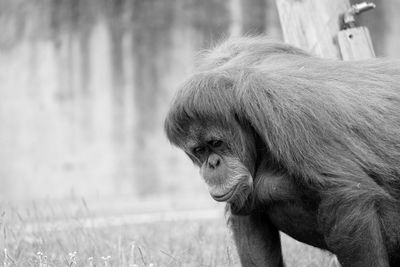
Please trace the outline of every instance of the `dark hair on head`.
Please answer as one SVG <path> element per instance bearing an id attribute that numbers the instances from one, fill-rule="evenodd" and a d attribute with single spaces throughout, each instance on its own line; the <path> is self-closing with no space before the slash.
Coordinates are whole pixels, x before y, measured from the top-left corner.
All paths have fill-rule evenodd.
<path id="1" fill-rule="evenodd" d="M 198 61 L 199 63 L 198 70 L 208 70 L 222 66 L 233 62 L 238 66 L 243 66 L 255 64 L 264 60 L 271 55 L 282 54 L 282 53 L 287 54 L 307 56 L 312 56 L 305 51 L 287 44 L 276 42 L 262 36 L 256 37 L 249 37 L 230 38 L 213 48 L 208 50 L 204 50 L 200 55 Z"/>
<path id="2" fill-rule="evenodd" d="M 261 62 L 270 56 L 283 53 L 296 55 L 309 56 L 309 54 L 302 50 L 285 44 L 270 41 L 269 39 L 261 37 L 243 37 L 228 39 L 212 49 L 203 51 L 198 60 L 200 63 L 196 73 L 187 81 L 180 88 L 172 103 L 169 113 L 166 118 L 164 127 L 168 138 L 173 143 L 178 145 L 180 141 L 186 136 L 188 129 L 185 128 L 193 121 L 199 122 L 204 121 L 218 121 L 223 124 L 229 121 L 232 117 L 232 107 L 237 106 L 237 95 L 235 92 L 235 84 L 238 84 L 238 77 L 232 76 L 236 72 L 235 69 L 239 71 L 252 66 Z"/>
<path id="3" fill-rule="evenodd" d="M 232 108 L 235 104 L 232 98 L 232 92 L 234 86 L 230 78 L 222 73 L 208 72 L 203 72 L 195 75 L 182 86 L 173 100 L 170 110 L 166 118 L 164 126 L 167 136 L 172 143 L 179 145 L 179 141 L 185 138 L 188 131 L 187 126 L 194 122 L 217 122 L 223 126 L 231 120 Z"/>

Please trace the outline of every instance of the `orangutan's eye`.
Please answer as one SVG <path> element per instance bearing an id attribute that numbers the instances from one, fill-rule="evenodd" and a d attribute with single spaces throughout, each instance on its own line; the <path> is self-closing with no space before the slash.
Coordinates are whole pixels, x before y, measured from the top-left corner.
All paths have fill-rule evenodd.
<path id="1" fill-rule="evenodd" d="M 220 140 L 211 140 L 213 141 L 209 141 L 208 143 L 211 147 L 216 148 L 218 148 L 222 146 L 223 142 Z"/>
<path id="2" fill-rule="evenodd" d="M 204 146 L 200 146 L 193 149 L 193 154 L 197 156 L 201 155 L 205 152 L 205 148 Z"/>

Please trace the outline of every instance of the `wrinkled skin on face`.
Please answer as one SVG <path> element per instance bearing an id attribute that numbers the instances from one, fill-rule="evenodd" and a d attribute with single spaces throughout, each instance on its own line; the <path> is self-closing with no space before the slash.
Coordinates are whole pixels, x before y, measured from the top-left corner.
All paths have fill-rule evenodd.
<path id="1" fill-rule="evenodd" d="M 251 153 L 255 151 L 254 146 L 254 138 L 236 123 L 230 123 L 233 125 L 225 129 L 209 125 L 205 123 L 198 125 L 194 124 L 190 126 L 184 141 L 181 145 L 185 152 L 200 169 L 200 174 L 207 185 L 210 194 L 216 201 L 229 203 L 233 213 L 240 214 L 249 213 L 251 208 L 253 185 L 254 177 L 256 169 L 256 155 Z"/>

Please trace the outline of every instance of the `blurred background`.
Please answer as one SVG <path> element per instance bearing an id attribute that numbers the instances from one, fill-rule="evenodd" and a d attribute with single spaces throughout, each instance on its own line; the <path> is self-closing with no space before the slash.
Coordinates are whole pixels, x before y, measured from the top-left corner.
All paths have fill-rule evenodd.
<path id="1" fill-rule="evenodd" d="M 282 40 L 280 24 L 274 0 L 0 0 L 0 252 L 0 259 L 4 267 L 17 266 L 147 266 L 237 266 L 239 261 L 223 218 L 223 204 L 212 201 L 196 169 L 183 152 L 171 146 L 163 133 L 163 123 L 170 101 L 179 85 L 194 69 L 196 56 L 200 50 L 207 48 L 230 36 L 262 34 L 276 40 Z M 369 28 L 377 56 L 400 58 L 400 0 L 375 0 L 377 8 L 358 17 L 358 22 Z M 331 263 L 334 257 L 282 235 L 283 252 L 287 266 L 339 266 Z"/>
<path id="2" fill-rule="evenodd" d="M 274 0 L 44 0 L 0 0 L 0 196 L 4 200 L 57 199 L 76 197 L 105 199 L 126 197 L 139 199 L 150 198 L 208 198 L 208 193 L 195 168 L 183 153 L 170 145 L 163 133 L 163 120 L 171 98 L 179 85 L 193 70 L 195 57 L 199 50 L 209 47 L 224 38 L 246 34 L 265 34 L 276 40 L 281 40 L 281 30 Z M 359 22 L 369 27 L 377 55 L 399 58 L 400 28 L 400 2 L 395 0 L 379 0 L 376 9 L 361 16 Z"/>

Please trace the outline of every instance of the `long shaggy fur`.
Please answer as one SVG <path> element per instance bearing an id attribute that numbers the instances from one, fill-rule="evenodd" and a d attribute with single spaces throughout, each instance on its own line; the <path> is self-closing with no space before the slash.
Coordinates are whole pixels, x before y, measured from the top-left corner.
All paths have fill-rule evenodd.
<path id="1" fill-rule="evenodd" d="M 239 125 L 253 133 L 257 142 L 257 154 L 265 166 L 257 166 L 266 173 L 279 173 L 290 186 L 306 189 L 312 192 L 318 210 L 316 214 L 326 246 L 337 253 L 342 264 L 350 266 L 388 266 L 389 262 L 394 266 L 400 262 L 400 229 L 397 225 L 400 220 L 400 61 L 380 59 L 346 62 L 318 58 L 291 46 L 271 42 L 261 38 L 244 38 L 237 40 L 229 40 L 213 50 L 204 53 L 198 70 L 179 90 L 165 122 L 165 129 L 170 141 L 179 146 L 183 145 L 188 135 L 188 127 L 194 122 L 206 125 L 211 122 L 221 128 L 231 129 L 232 125 Z M 269 179 L 266 174 L 263 179 Z M 284 197 L 289 192 L 283 192 Z M 266 185 L 271 181 L 265 180 Z"/>
<path id="2" fill-rule="evenodd" d="M 311 56 L 300 50 L 289 47 L 291 53 L 287 53 L 288 46 L 269 42 L 263 39 L 243 39 L 238 42 L 228 42 L 204 55 L 202 68 L 181 89 L 176 98 L 165 125 L 167 134 L 174 143 L 178 143 L 185 131 L 185 126 L 192 120 L 213 120 L 225 123 L 237 119 L 250 122 L 276 159 L 293 175 L 302 176 L 315 186 L 328 180 L 333 183 L 338 179 L 351 177 L 352 182 L 369 177 L 394 197 L 400 200 L 400 62 L 380 59 L 348 62 L 322 59 Z"/>

